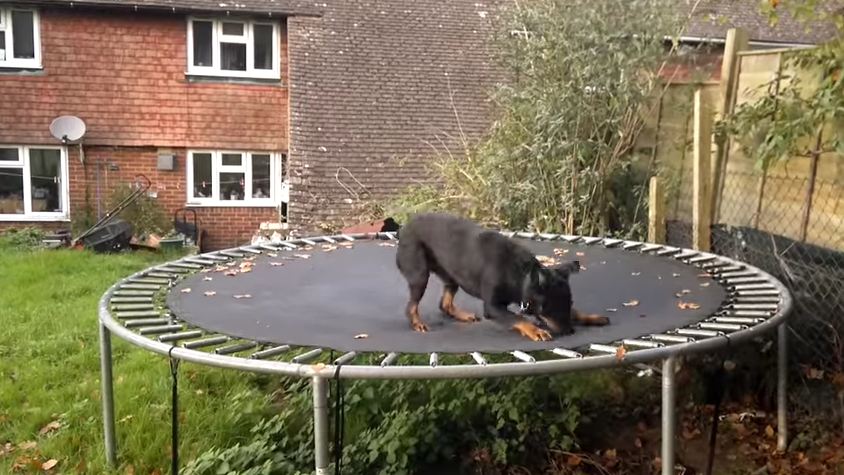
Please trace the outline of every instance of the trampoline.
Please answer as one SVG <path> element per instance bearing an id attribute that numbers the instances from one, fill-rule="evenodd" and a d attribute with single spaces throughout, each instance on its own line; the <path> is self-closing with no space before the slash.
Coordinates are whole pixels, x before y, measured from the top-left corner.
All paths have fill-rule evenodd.
<path id="1" fill-rule="evenodd" d="M 576 326 L 574 334 L 534 343 L 509 329 L 511 322 L 484 320 L 474 323 L 457 322 L 442 315 L 438 307 L 442 284 L 433 275 L 419 309 L 430 330 L 426 334 L 412 331 L 404 314 L 408 289 L 395 264 L 397 237 L 393 232 L 317 237 L 237 248 L 192 256 L 147 269 L 116 283 L 102 298 L 99 307 L 105 441 L 108 461 L 116 461 L 112 380 L 111 334 L 169 358 L 171 362 L 186 361 L 240 370 L 311 378 L 314 400 L 316 474 L 328 473 L 329 462 L 327 382 L 332 379 L 442 379 L 540 375 L 662 361 L 663 473 L 673 473 L 674 435 L 675 362 L 678 355 L 712 351 L 747 340 L 779 327 L 778 401 L 779 407 L 779 447 L 785 447 L 785 320 L 791 309 L 791 296 L 780 282 L 761 270 L 726 257 L 688 249 L 616 239 L 546 234 L 503 232 L 531 249 L 543 263 L 578 259 L 583 269 L 570 278 L 576 308 L 584 312 L 608 315 L 612 323 L 603 327 Z M 455 303 L 481 315 L 481 302 L 460 291 Z M 422 358 L 405 358 L 401 355 L 426 355 Z"/>

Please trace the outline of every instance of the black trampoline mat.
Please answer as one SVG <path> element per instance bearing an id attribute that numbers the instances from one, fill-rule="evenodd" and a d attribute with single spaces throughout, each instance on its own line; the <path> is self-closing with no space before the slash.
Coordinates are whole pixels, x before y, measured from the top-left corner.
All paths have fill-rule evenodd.
<path id="1" fill-rule="evenodd" d="M 404 313 L 408 295 L 406 283 L 395 265 L 396 247 L 392 241 L 356 241 L 352 247 L 326 251 L 319 244 L 310 250 L 280 251 L 273 257 L 265 253 L 252 260 L 252 271 L 231 276 L 215 269 L 190 275 L 171 290 L 166 303 L 177 317 L 205 329 L 265 343 L 311 346 L 342 351 L 360 351 L 422 353 L 434 352 L 451 353 L 525 351 L 556 348 L 576 348 L 589 343 L 602 343 L 670 330 L 702 320 L 718 310 L 727 293 L 715 280 L 700 276 L 700 270 L 668 258 L 600 246 L 574 245 L 559 241 L 518 240 L 538 255 L 553 256 L 555 248 L 569 250 L 561 259 L 578 259 L 586 269 L 570 277 L 575 307 L 583 312 L 604 314 L 610 318 L 611 324 L 604 327 L 576 327 L 575 334 L 544 342 L 532 342 L 509 328 L 511 322 L 487 319 L 477 323 L 460 323 L 443 316 L 438 307 L 443 285 L 433 274 L 420 307 L 423 320 L 430 326 L 428 334 L 411 331 Z M 460 306 L 481 316 L 482 302 L 460 291 L 455 302 Z M 677 306 L 680 301 L 698 304 L 701 308 L 682 310 Z M 231 269 L 238 269 L 241 261 L 237 260 Z"/>

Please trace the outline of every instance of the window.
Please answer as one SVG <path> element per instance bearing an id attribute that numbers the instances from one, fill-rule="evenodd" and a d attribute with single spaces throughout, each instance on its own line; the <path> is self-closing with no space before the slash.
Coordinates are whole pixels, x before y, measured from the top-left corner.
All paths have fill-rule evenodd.
<path id="1" fill-rule="evenodd" d="M 67 174 L 67 161 L 64 149 L 54 147 L 28 146 L 8 146 L 0 145 L 0 221 L 54 220 L 67 218 L 68 201 Z"/>
<path id="2" fill-rule="evenodd" d="M 187 199 L 188 204 L 197 205 L 228 206 L 274 206 L 286 200 L 286 185 L 283 173 L 284 167 L 284 155 L 262 152 L 212 151 L 193 151 L 188 154 L 187 169 L 188 194 Z"/>
<path id="3" fill-rule="evenodd" d="M 188 21 L 188 74 L 212 76 L 275 79 L 280 79 L 279 25 L 274 23 L 229 19 L 224 20 L 191 18 Z"/>
<path id="4" fill-rule="evenodd" d="M 11 8 L 0 8 L 0 68 L 6 67 L 11 68 L 40 68 L 40 42 L 38 14 L 35 10 Z"/>

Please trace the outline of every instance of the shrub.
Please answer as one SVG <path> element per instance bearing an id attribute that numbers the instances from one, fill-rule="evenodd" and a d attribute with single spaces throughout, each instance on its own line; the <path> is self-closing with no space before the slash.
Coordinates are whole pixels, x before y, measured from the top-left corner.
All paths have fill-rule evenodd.
<path id="1" fill-rule="evenodd" d="M 44 231 L 36 228 L 27 227 L 20 229 L 12 229 L 0 235 L 0 248 L 10 248 L 16 250 L 28 250 L 40 247 L 45 235 Z"/>

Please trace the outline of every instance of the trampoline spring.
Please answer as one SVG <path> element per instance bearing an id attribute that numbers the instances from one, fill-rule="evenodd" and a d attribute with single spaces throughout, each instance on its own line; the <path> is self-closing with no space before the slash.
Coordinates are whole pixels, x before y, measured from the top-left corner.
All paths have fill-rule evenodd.
<path id="1" fill-rule="evenodd" d="M 190 269 L 182 267 L 168 267 L 164 267 L 156 268 L 156 271 L 169 273 L 172 274 L 185 274 L 190 272 Z M 167 265 L 173 265 L 172 264 Z"/>
<path id="2" fill-rule="evenodd" d="M 123 321 L 126 328 L 133 328 L 156 325 L 163 325 L 170 324 L 170 320 L 167 318 L 143 318 L 139 319 L 135 319 Z"/>
<path id="3" fill-rule="evenodd" d="M 334 360 L 334 364 L 339 366 L 349 363 L 356 358 L 357 354 L 354 350 L 344 354 Z"/>
<path id="4" fill-rule="evenodd" d="M 674 256 L 682 252 L 683 252 L 683 250 L 679 248 L 667 248 L 654 253 L 658 256 L 664 257 L 669 256 Z"/>
<path id="5" fill-rule="evenodd" d="M 556 240 L 560 238 L 560 234 L 546 233 L 540 233 L 539 236 L 542 239 L 544 239 L 548 241 Z"/>
<path id="6" fill-rule="evenodd" d="M 749 297 L 775 297 L 779 300 L 780 296 L 780 292 L 774 288 L 763 287 L 756 289 L 757 288 L 748 289 L 738 288 L 734 289 L 737 297 L 743 299 Z"/>
<path id="7" fill-rule="evenodd" d="M 437 353 L 433 351 L 430 355 L 429 359 L 429 363 L 431 367 L 435 367 L 437 366 L 439 362 L 439 358 Z"/>
<path id="8" fill-rule="evenodd" d="M 625 250 L 631 250 L 639 248 L 644 246 L 644 243 L 638 242 L 636 242 L 626 241 L 624 245 L 621 247 Z"/>
<path id="9" fill-rule="evenodd" d="M 485 366 L 487 365 L 487 362 L 485 358 L 478 352 L 473 352 L 469 354 L 471 355 L 471 356 L 478 365 Z"/>
<path id="10" fill-rule="evenodd" d="M 162 315 L 161 313 L 155 310 L 148 311 L 121 311 L 115 312 L 115 317 L 120 319 L 135 318 L 144 318 L 161 317 Z"/>
<path id="11" fill-rule="evenodd" d="M 179 324 L 166 324 L 168 325 L 153 326 L 147 327 L 143 327 L 138 330 L 141 335 L 150 335 L 166 333 L 171 333 L 176 331 L 183 330 L 183 326 Z"/>
<path id="12" fill-rule="evenodd" d="M 673 256 L 677 260 L 684 261 L 699 255 L 699 253 L 695 251 L 684 251 L 686 252 Z"/>
<path id="13" fill-rule="evenodd" d="M 147 303 L 152 304 L 152 297 L 138 296 L 118 296 L 116 297 L 112 297 L 109 301 L 113 304 L 136 303 Z"/>
<path id="14" fill-rule="evenodd" d="M 385 232 L 384 234 L 388 239 L 389 240 L 398 240 L 398 239 L 395 232 Z"/>
<path id="15" fill-rule="evenodd" d="M 217 348 L 214 350 L 215 354 L 221 355 L 225 355 L 232 354 L 247 350 L 253 348 L 257 346 L 257 342 L 243 342 L 235 344 Z"/>
<path id="16" fill-rule="evenodd" d="M 562 348 L 554 348 L 550 350 L 552 353 L 562 357 L 574 359 L 579 359 L 584 358 L 582 354 L 574 351 Z"/>
<path id="17" fill-rule="evenodd" d="M 777 303 L 737 303 L 730 304 L 730 307 L 734 310 L 740 310 L 763 311 L 776 311 L 779 306 Z"/>
<path id="18" fill-rule="evenodd" d="M 146 277 L 139 278 L 134 278 L 129 280 L 130 283 L 139 284 L 167 285 L 170 283 L 170 279 L 165 279 Z"/>
<path id="19" fill-rule="evenodd" d="M 243 254 L 229 251 L 221 251 L 217 254 L 229 257 L 234 259 L 238 259 L 244 257 L 244 255 Z"/>
<path id="20" fill-rule="evenodd" d="M 253 353 L 249 358 L 256 359 L 263 359 L 268 358 L 282 354 L 290 350 L 290 345 L 282 345 L 276 347 L 270 348 Z"/>
<path id="21" fill-rule="evenodd" d="M 703 322 L 698 324 L 698 328 L 706 330 L 731 331 L 738 331 L 746 329 L 748 327 L 745 325 L 731 324 L 711 323 Z"/>
<path id="22" fill-rule="evenodd" d="M 321 348 L 316 348 L 309 351 L 299 355 L 295 356 L 292 360 L 293 363 L 299 364 L 307 362 L 312 360 L 318 357 L 323 351 Z"/>
<path id="23" fill-rule="evenodd" d="M 731 300 L 736 304 L 764 304 L 774 304 L 778 305 L 781 301 L 778 294 L 777 295 L 765 296 L 753 297 L 755 296 L 741 296 L 735 297 Z"/>
<path id="24" fill-rule="evenodd" d="M 724 332 L 701 329 L 696 329 L 686 328 L 676 330 L 676 334 L 698 337 L 704 337 L 708 338 L 720 336 L 724 336 Z"/>
<path id="25" fill-rule="evenodd" d="M 699 264 L 709 262 L 713 260 L 717 259 L 717 256 L 711 255 L 703 255 L 689 259 L 689 263 L 692 264 Z"/>
<path id="26" fill-rule="evenodd" d="M 537 237 L 537 233 L 533 232 L 518 232 L 514 235 L 517 237 L 529 239 L 533 239 Z"/>
<path id="27" fill-rule="evenodd" d="M 720 273 L 717 275 L 721 278 L 727 279 L 745 277 L 754 277 L 759 275 L 758 273 L 751 271 L 744 270 L 746 271 L 735 271 Z"/>
<path id="28" fill-rule="evenodd" d="M 288 249 L 289 250 L 295 250 L 299 248 L 299 246 L 288 241 L 282 241 L 278 243 L 278 244 Z"/>
<path id="29" fill-rule="evenodd" d="M 588 246 L 598 243 L 604 240 L 602 239 L 604 238 L 596 237 L 591 237 L 589 238 L 584 238 L 584 243 Z"/>
<path id="30" fill-rule="evenodd" d="M 743 271 L 747 269 L 746 268 L 745 266 L 738 265 L 728 264 L 729 265 L 721 266 L 717 272 L 719 274 L 723 274 L 727 273 Z"/>
<path id="31" fill-rule="evenodd" d="M 125 290 L 138 290 L 155 291 L 160 289 L 162 285 L 156 284 L 135 284 L 130 283 L 126 284 L 120 285 L 120 289 Z"/>
<path id="32" fill-rule="evenodd" d="M 728 285 L 735 286 L 749 284 L 753 284 L 764 283 L 767 285 L 768 280 L 766 277 L 757 275 L 758 276 L 751 277 L 729 278 L 725 278 L 724 280 Z"/>
<path id="33" fill-rule="evenodd" d="M 645 253 L 646 253 L 659 250 L 664 248 L 664 246 L 655 244 L 646 244 L 641 247 L 640 252 Z"/>
<path id="34" fill-rule="evenodd" d="M 126 297 L 145 298 L 151 301 L 156 291 L 149 291 L 127 290 L 117 290 L 112 294 L 116 297 Z"/>
<path id="35" fill-rule="evenodd" d="M 141 310 L 150 311 L 154 310 L 154 305 L 151 301 L 147 303 L 114 303 L 112 299 L 112 310 L 116 312 L 119 311 L 137 311 Z"/>
<path id="36" fill-rule="evenodd" d="M 217 261 L 203 259 L 197 258 L 186 258 L 185 261 L 189 263 L 197 264 L 203 266 L 211 266 L 216 265 Z"/>
<path id="37" fill-rule="evenodd" d="M 381 367 L 384 367 L 392 365 L 396 360 L 398 357 L 398 353 L 392 352 L 388 354 L 387 354 L 380 364 Z"/>
<path id="38" fill-rule="evenodd" d="M 619 239 L 615 239 L 605 238 L 602 243 L 605 247 L 609 248 L 613 248 L 625 241 Z"/>
<path id="39" fill-rule="evenodd" d="M 215 336 L 199 340 L 183 343 L 182 346 L 187 349 L 196 349 L 205 347 L 218 345 L 230 341 L 231 339 L 229 336 Z"/>
<path id="40" fill-rule="evenodd" d="M 355 241 L 355 238 L 345 234 L 343 234 L 338 236 L 337 235 L 338 239 L 342 239 L 346 241 L 352 242 Z"/>
<path id="41" fill-rule="evenodd" d="M 582 236 L 565 235 L 561 235 L 561 239 L 562 239 L 570 243 L 576 243 L 584 238 L 580 237 Z"/>
<path id="42" fill-rule="evenodd" d="M 280 248 L 279 247 L 275 247 L 271 245 L 266 244 L 262 244 L 258 246 L 264 250 L 271 252 L 276 252 L 280 250 Z"/>
<path id="43" fill-rule="evenodd" d="M 336 239 L 333 238 L 329 236 L 323 236 L 322 239 L 326 242 L 330 244 L 332 244 L 336 243 Z"/>
<path id="44" fill-rule="evenodd" d="M 766 283 L 743 284 L 737 285 L 733 285 L 732 288 L 735 291 L 739 292 L 749 290 L 770 290 L 774 291 L 777 296 L 779 293 L 773 285 L 769 283 L 765 282 Z"/>
<path id="45" fill-rule="evenodd" d="M 189 262 L 188 263 L 186 258 L 185 260 L 173 262 L 168 264 L 168 265 L 186 269 L 193 270 L 199 270 L 203 268 L 203 265 L 196 264 Z"/>
<path id="46" fill-rule="evenodd" d="M 747 325 L 754 325 L 765 322 L 767 320 L 764 318 L 756 318 L 734 317 L 716 317 L 711 320 L 716 323 L 732 324 Z"/>
<path id="47" fill-rule="evenodd" d="M 314 246 L 318 243 L 316 241 L 309 239 L 301 238 L 299 241 L 309 246 Z"/>
<path id="48" fill-rule="evenodd" d="M 239 250 L 249 253 L 257 255 L 262 254 L 262 251 L 259 250 L 255 248 L 257 246 L 243 246 L 245 247 L 240 247 Z"/>
<path id="49" fill-rule="evenodd" d="M 690 343 L 695 341 L 695 339 L 691 337 L 687 336 L 674 335 L 662 334 L 652 334 L 647 337 L 652 340 L 665 342 L 670 343 Z"/>
<path id="50" fill-rule="evenodd" d="M 612 354 L 617 354 L 618 350 L 618 347 L 609 345 L 597 344 L 590 344 L 589 349 L 591 351 Z"/>
<path id="51" fill-rule="evenodd" d="M 519 350 L 515 350 L 510 353 L 516 358 L 524 362 L 529 363 L 535 363 L 535 360 L 536 361 L 534 357 L 524 352 Z"/>
<path id="52" fill-rule="evenodd" d="M 773 311 L 765 311 L 743 310 L 732 310 L 724 313 L 725 316 L 739 317 L 762 318 L 768 318 L 772 316 Z"/>
<path id="53" fill-rule="evenodd" d="M 222 256 L 218 255 L 215 253 L 208 253 L 204 254 L 201 254 L 197 257 L 210 260 L 217 262 L 224 262 L 229 260 L 229 258 L 227 257 Z"/>
<path id="54" fill-rule="evenodd" d="M 709 272 L 713 272 L 713 270 L 715 270 L 731 266 L 733 265 L 729 262 L 718 260 L 714 262 L 701 266 L 704 269 L 708 270 Z"/>
<path id="55" fill-rule="evenodd" d="M 161 342 L 167 342 L 184 340 L 199 337 L 204 333 L 200 330 L 191 330 L 187 331 L 169 334 L 163 335 L 157 339 Z"/>
<path id="56" fill-rule="evenodd" d="M 636 339 L 626 339 L 622 341 L 624 346 L 636 347 L 647 348 L 660 348 L 664 346 L 664 344 L 660 342 L 655 341 L 651 341 Z"/>

